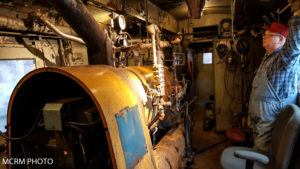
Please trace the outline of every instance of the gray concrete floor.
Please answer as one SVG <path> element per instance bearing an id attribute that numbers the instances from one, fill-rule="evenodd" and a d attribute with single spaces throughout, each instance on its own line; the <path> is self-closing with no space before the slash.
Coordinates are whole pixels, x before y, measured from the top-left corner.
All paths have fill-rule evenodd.
<path id="1" fill-rule="evenodd" d="M 230 146 L 232 146 L 231 142 L 226 139 L 226 137 L 225 133 L 216 133 L 213 129 L 209 131 L 207 131 L 203 130 L 203 123 L 205 116 L 205 112 L 204 105 L 198 104 L 196 102 L 192 111 L 192 115 L 194 122 L 194 126 L 192 136 L 192 146 L 196 151 L 206 149 L 206 150 L 200 152 L 196 154 L 193 162 L 188 168 L 189 169 L 222 169 L 220 162 L 220 158 L 222 151 L 226 148 Z M 209 147 L 214 144 L 218 144 L 207 149 L 206 148 Z M 219 144 L 216 143 L 221 143 Z"/>

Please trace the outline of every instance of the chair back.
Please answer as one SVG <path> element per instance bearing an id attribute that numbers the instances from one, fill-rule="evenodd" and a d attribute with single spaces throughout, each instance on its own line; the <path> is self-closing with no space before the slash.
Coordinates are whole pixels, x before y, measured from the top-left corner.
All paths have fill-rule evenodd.
<path id="1" fill-rule="evenodd" d="M 297 104 L 300 108 L 300 90 L 297 96 Z"/>
<path id="2" fill-rule="evenodd" d="M 297 105 L 291 104 L 292 105 L 287 105 L 279 114 L 276 121 L 275 120 L 274 129 L 272 135 L 272 154 L 275 159 L 275 163 L 276 169 L 287 169 L 289 166 L 293 153 L 300 131 L 300 109 Z"/>

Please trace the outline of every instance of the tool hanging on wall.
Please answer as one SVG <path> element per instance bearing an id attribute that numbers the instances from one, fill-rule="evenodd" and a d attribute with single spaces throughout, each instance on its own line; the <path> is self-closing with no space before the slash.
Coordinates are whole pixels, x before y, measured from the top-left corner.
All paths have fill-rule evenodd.
<path id="1" fill-rule="evenodd" d="M 238 66 L 240 62 L 240 58 L 238 54 L 233 50 L 233 46 L 234 42 L 232 39 L 230 42 L 231 46 L 231 49 L 227 52 L 225 57 L 226 69 L 232 72 L 235 72 L 237 68 L 237 64 Z"/>
<path id="2" fill-rule="evenodd" d="M 245 39 L 239 39 L 236 45 L 237 50 L 240 54 L 241 56 L 241 65 L 243 69 L 245 66 L 245 60 L 246 62 L 244 54 L 249 50 L 249 44 L 247 40 Z"/>

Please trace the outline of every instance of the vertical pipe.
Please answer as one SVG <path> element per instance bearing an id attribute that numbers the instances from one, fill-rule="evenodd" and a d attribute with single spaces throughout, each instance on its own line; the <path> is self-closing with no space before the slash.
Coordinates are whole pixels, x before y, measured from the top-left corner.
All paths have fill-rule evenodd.
<path id="1" fill-rule="evenodd" d="M 192 156 L 192 151 L 194 150 L 192 150 L 190 132 L 191 132 L 190 130 L 189 115 L 189 111 L 188 106 L 189 108 L 189 104 L 190 103 L 186 102 L 186 110 L 184 118 L 184 122 L 185 136 L 186 147 L 185 149 L 186 155 L 190 161 L 193 157 Z"/>
<path id="2" fill-rule="evenodd" d="M 146 15 L 146 26 L 147 28 L 149 23 L 148 18 L 149 18 L 148 15 L 148 0 L 145 0 Z M 146 38 L 149 39 L 149 33 L 150 32 L 146 31 Z M 148 60 L 150 57 L 150 51 L 148 48 L 147 52 L 148 56 Z M 148 41 L 145 42 L 148 43 Z"/>
<path id="3" fill-rule="evenodd" d="M 148 0 L 145 0 L 146 16 L 146 27 L 147 27 L 149 23 L 148 22 Z M 146 34 L 147 32 L 146 36 L 147 34 L 147 39 L 149 39 L 149 34 L 147 30 Z M 148 49 L 148 51 L 149 51 L 149 50 Z"/>

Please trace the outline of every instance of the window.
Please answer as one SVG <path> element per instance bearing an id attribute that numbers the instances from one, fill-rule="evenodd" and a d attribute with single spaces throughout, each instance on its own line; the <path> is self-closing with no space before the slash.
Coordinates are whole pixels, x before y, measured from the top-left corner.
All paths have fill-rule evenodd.
<path id="1" fill-rule="evenodd" d="M 9 102 L 10 97 L 14 88 L 21 78 L 26 74 L 35 69 L 35 60 L 33 59 L 23 59 L 21 60 L 0 60 L 0 94 L 0 130 L 2 131 L 6 131 L 5 126 L 7 123 L 7 110 Z"/>
<path id="2" fill-rule="evenodd" d="M 203 64 L 212 64 L 212 53 L 211 52 L 209 53 L 203 53 Z"/>

